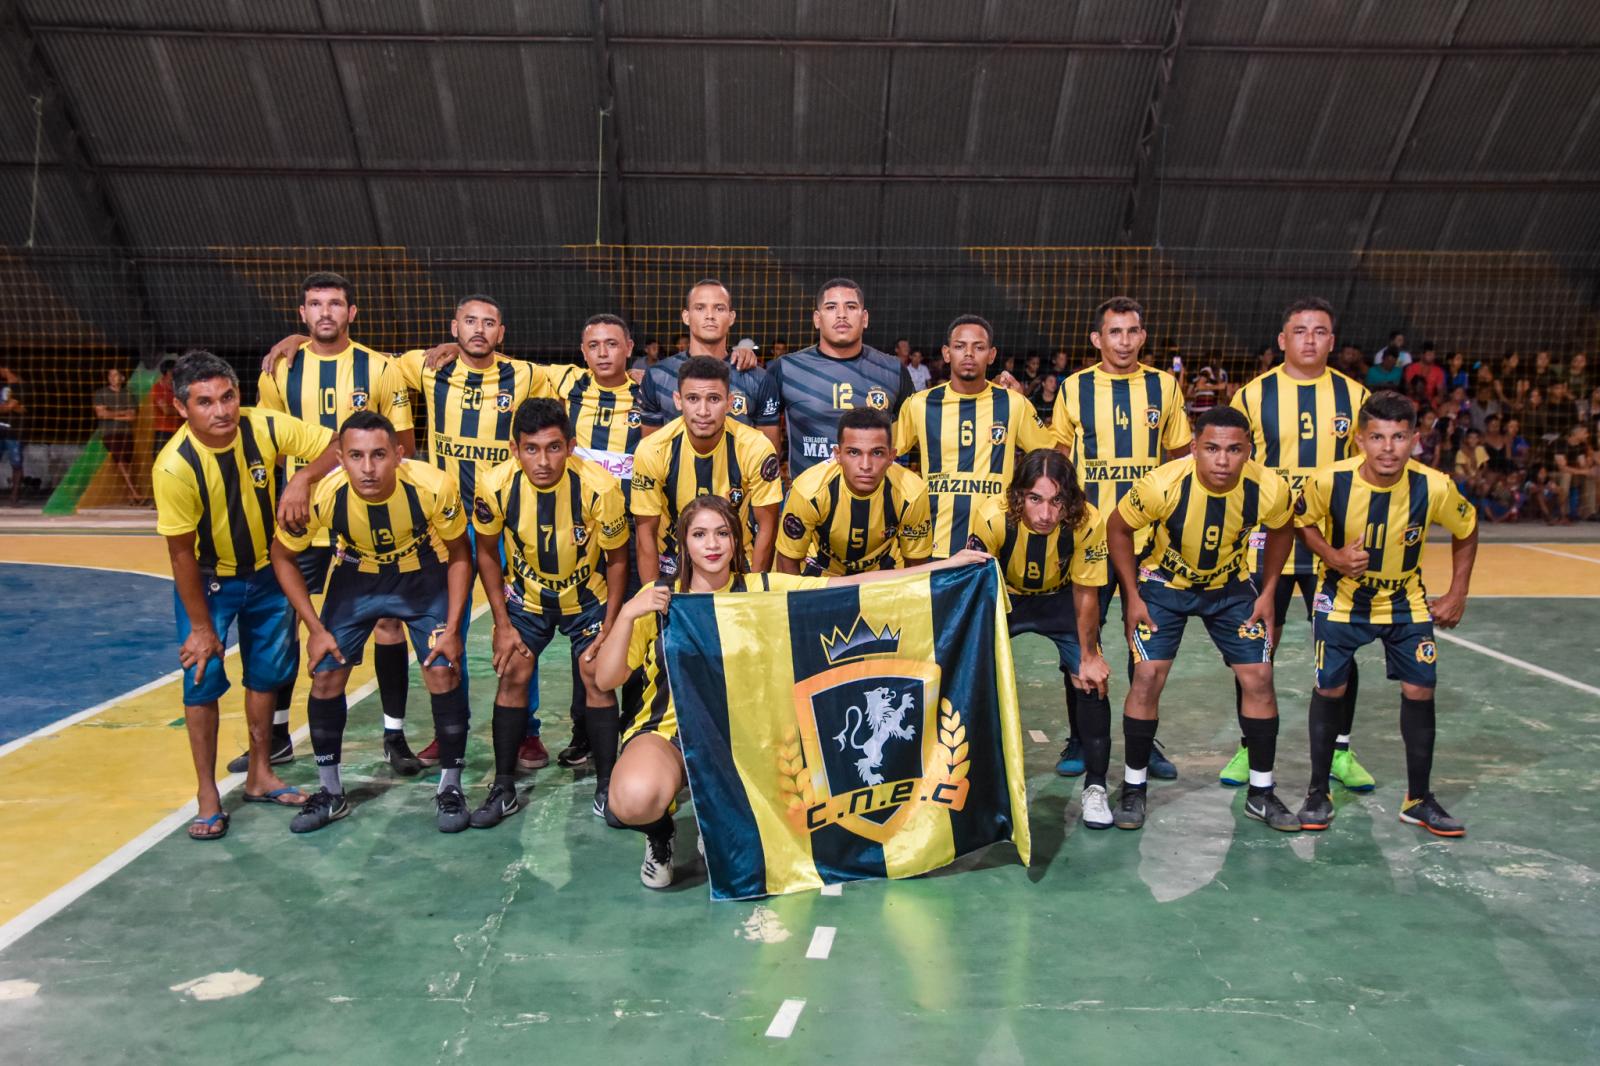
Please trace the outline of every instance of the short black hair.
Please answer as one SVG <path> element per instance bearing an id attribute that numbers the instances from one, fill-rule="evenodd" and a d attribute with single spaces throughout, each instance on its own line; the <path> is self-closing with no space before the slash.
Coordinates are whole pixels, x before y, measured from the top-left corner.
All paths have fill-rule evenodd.
<path id="1" fill-rule="evenodd" d="M 455 306 L 458 313 L 462 307 L 471 302 L 478 302 L 488 304 L 494 308 L 497 316 L 503 321 L 504 315 L 502 306 L 498 300 L 491 296 L 481 293 L 473 293 L 462 297 Z"/>
<path id="2" fill-rule="evenodd" d="M 620 316 L 609 313 L 600 313 L 590 316 L 584 323 L 580 335 L 591 327 L 598 325 L 611 325 L 620 328 L 627 339 L 631 341 L 632 337 L 631 331 L 626 321 Z M 655 342 L 653 338 L 644 342 L 646 346 Z"/>
<path id="3" fill-rule="evenodd" d="M 179 402 L 187 403 L 191 386 L 196 383 L 224 377 L 237 389 L 239 385 L 238 377 L 231 365 L 209 351 L 202 349 L 192 349 L 177 361 L 173 369 L 173 391 Z"/>
<path id="4" fill-rule="evenodd" d="M 550 398 L 530 398 L 521 403 L 515 413 L 512 427 L 514 440 L 523 435 L 532 435 L 553 427 L 561 428 L 566 438 L 571 439 L 574 435 L 565 405 L 560 401 Z"/>
<path id="5" fill-rule="evenodd" d="M 690 380 L 714 380 L 722 382 L 726 386 L 730 386 L 731 376 L 728 364 L 724 361 L 710 356 L 697 355 L 687 358 L 679 368 L 678 379 L 680 386 Z"/>
<path id="6" fill-rule="evenodd" d="M 1384 390 L 1372 394 L 1359 410 L 1357 418 L 1358 427 L 1364 427 L 1374 420 L 1397 422 L 1403 422 L 1415 429 L 1418 419 L 1418 410 L 1413 401 L 1398 392 L 1390 390 Z"/>
<path id="7" fill-rule="evenodd" d="M 171 373 L 176 365 L 178 359 L 173 356 L 167 356 L 161 360 L 158 366 L 158 374 L 165 375 Z"/>
<path id="8" fill-rule="evenodd" d="M 353 284 L 342 275 L 328 271 L 318 271 L 306 275 L 302 282 L 302 303 L 306 294 L 313 290 L 322 289 L 338 289 L 342 291 L 347 303 L 353 307 L 356 303 L 355 290 Z"/>
<path id="9" fill-rule="evenodd" d="M 386 432 L 391 440 L 395 439 L 396 431 L 392 422 L 382 414 L 371 410 L 357 410 L 346 418 L 339 428 L 339 435 L 341 442 L 345 433 L 349 431 L 369 431 L 380 430 Z"/>
<path id="10" fill-rule="evenodd" d="M 817 290 L 816 301 L 816 308 L 821 308 L 825 294 L 832 289 L 841 288 L 851 289 L 855 292 L 858 302 L 865 306 L 864 290 L 856 281 L 845 277 L 835 277 L 828 280 Z"/>
<path id="11" fill-rule="evenodd" d="M 1239 410 L 1226 406 L 1217 406 L 1206 411 L 1196 418 L 1193 427 L 1193 434 L 1197 440 L 1205 429 L 1213 427 L 1238 429 L 1248 436 L 1251 428 L 1247 417 Z"/>
<path id="12" fill-rule="evenodd" d="M 841 444 L 845 430 L 880 430 L 887 434 L 891 445 L 893 441 L 893 422 L 885 411 L 869 407 L 858 407 L 847 410 L 840 416 L 838 424 L 838 438 Z"/>
<path id="13" fill-rule="evenodd" d="M 1308 311 L 1320 312 L 1326 314 L 1335 333 L 1337 333 L 1338 322 L 1336 314 L 1331 303 L 1322 297 L 1316 296 L 1304 296 L 1293 301 L 1284 310 L 1280 318 L 1281 324 L 1287 324 L 1292 317 L 1300 313 Z"/>
<path id="14" fill-rule="evenodd" d="M 962 314 L 953 319 L 947 328 L 945 340 L 947 344 L 957 328 L 961 326 L 970 324 L 979 326 L 985 331 L 987 341 L 992 347 L 994 343 L 993 329 L 990 323 L 982 317 L 974 314 Z"/>
<path id="15" fill-rule="evenodd" d="M 1144 326 L 1144 310 L 1141 304 L 1129 297 L 1120 295 L 1109 298 L 1097 306 L 1094 313 L 1094 331 L 1098 333 L 1104 324 L 1105 316 L 1110 313 L 1131 313 L 1138 316 L 1141 328 Z"/>
<path id="16" fill-rule="evenodd" d="M 731 289 L 718 278 L 705 277 L 697 281 L 685 292 L 684 301 L 684 310 L 688 309 L 690 297 L 695 290 L 701 287 L 713 286 L 721 289 L 727 295 L 730 309 L 733 303 Z"/>

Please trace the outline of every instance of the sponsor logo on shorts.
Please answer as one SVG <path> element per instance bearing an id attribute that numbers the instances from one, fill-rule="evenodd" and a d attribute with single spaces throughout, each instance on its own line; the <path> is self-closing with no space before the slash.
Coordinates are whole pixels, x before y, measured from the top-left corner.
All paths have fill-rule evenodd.
<path id="1" fill-rule="evenodd" d="M 785 535 L 792 539 L 798 540 L 804 536 L 806 531 L 803 521 L 796 515 L 792 513 L 786 513 L 782 520 L 782 527 Z"/>
<path id="2" fill-rule="evenodd" d="M 1433 664 L 1437 656 L 1437 650 L 1435 642 L 1430 640 L 1424 640 L 1419 643 L 1415 652 L 1415 656 L 1418 662 L 1426 664 Z"/>
<path id="3" fill-rule="evenodd" d="M 603 621 L 596 621 L 583 626 L 580 631 L 580 635 L 586 637 L 593 637 L 598 635 L 603 626 Z"/>
<path id="4" fill-rule="evenodd" d="M 1344 439 L 1348 436 L 1351 426 L 1351 419 L 1349 415 L 1344 413 L 1337 413 L 1332 420 L 1332 426 L 1335 436 L 1340 439 Z"/>
<path id="5" fill-rule="evenodd" d="M 1267 635 L 1267 630 L 1265 625 L 1259 621 L 1254 623 L 1242 624 L 1238 627 L 1238 634 L 1240 638 L 1248 640 L 1264 640 Z"/>
<path id="6" fill-rule="evenodd" d="M 352 408 L 358 411 L 366 409 L 369 398 L 368 393 L 364 390 L 358 388 L 353 390 L 350 395 L 350 403 Z"/>
<path id="7" fill-rule="evenodd" d="M 768 482 L 776 481 L 780 475 L 780 463 L 778 457 L 774 454 L 768 456 L 763 462 L 760 469 L 760 475 L 762 479 Z"/>
<path id="8" fill-rule="evenodd" d="M 446 626 L 440 625 L 435 627 L 430 633 L 427 642 L 427 646 L 430 650 L 435 649 L 439 640 L 446 632 Z"/>
<path id="9" fill-rule="evenodd" d="M 1264 549 L 1267 541 L 1267 536 L 1265 530 L 1255 530 L 1250 533 L 1248 540 L 1249 547 L 1255 549 Z"/>
<path id="10" fill-rule="evenodd" d="M 1149 624 L 1141 622 L 1136 625 L 1135 630 L 1135 635 L 1138 640 L 1143 641 L 1149 640 L 1153 632 Z"/>

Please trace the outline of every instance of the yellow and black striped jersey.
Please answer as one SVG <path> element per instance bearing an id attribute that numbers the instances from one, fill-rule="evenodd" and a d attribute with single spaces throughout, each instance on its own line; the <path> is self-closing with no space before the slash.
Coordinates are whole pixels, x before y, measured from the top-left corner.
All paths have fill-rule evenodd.
<path id="1" fill-rule="evenodd" d="M 478 536 L 503 538 L 506 563 L 506 594 L 509 607 L 538 615 L 572 615 L 608 600 L 604 553 L 627 545 L 629 535 L 620 485 L 606 470 L 581 458 L 570 457 L 561 478 L 548 490 L 537 487 L 514 459 L 495 467 L 481 480 L 473 507 L 473 522 Z"/>
<path id="2" fill-rule="evenodd" d="M 1234 396 L 1230 405 L 1244 413 L 1251 423 L 1255 460 L 1285 478 L 1295 494 L 1314 471 L 1358 453 L 1355 432 L 1357 414 L 1368 396 L 1367 388 L 1331 367 L 1313 380 L 1301 380 L 1288 375 L 1286 365 L 1280 365 L 1245 384 Z M 1318 559 L 1298 541 L 1285 564 L 1284 573 L 1311 574 L 1318 570 Z"/>
<path id="3" fill-rule="evenodd" d="M 335 537 L 335 566 L 353 566 L 361 573 L 410 573 L 428 565 L 447 561 L 446 542 L 465 535 L 467 522 L 458 489 L 451 477 L 417 460 L 402 460 L 397 467 L 395 489 L 382 501 L 370 501 L 357 494 L 342 467 L 320 482 L 313 496 L 310 520 L 303 535 L 279 529 L 277 538 L 292 551 L 304 551 L 326 531 Z"/>
<path id="4" fill-rule="evenodd" d="M 1057 447 L 1058 439 L 1039 417 L 1032 404 L 1020 395 L 987 383 L 983 391 L 970 396 L 956 392 L 945 383 L 909 396 L 901 407 L 895 426 L 895 447 L 902 456 L 914 453 L 930 494 L 930 513 L 933 524 L 933 558 L 946 558 L 963 549 L 969 536 L 972 513 L 983 499 L 1004 494 L 1009 484 L 1018 451 Z"/>
<path id="5" fill-rule="evenodd" d="M 642 437 L 642 424 L 639 403 L 640 386 L 629 378 L 621 386 L 603 386 L 586 367 L 568 367 L 555 388 L 567 405 L 578 453 L 581 457 L 599 465 L 619 480 L 626 501 L 630 491 L 634 455 Z"/>
<path id="6" fill-rule="evenodd" d="M 264 372 L 259 379 L 259 406 L 323 426 L 336 434 L 345 420 L 357 411 L 370 410 L 387 417 L 398 432 L 413 428 L 412 410 L 404 379 L 393 358 L 352 341 L 342 352 L 331 356 L 318 355 L 305 343 L 297 351 L 292 361 L 280 359 L 270 374 Z M 286 468 L 289 475 L 297 471 L 302 464 L 290 462 Z"/>
<path id="7" fill-rule="evenodd" d="M 623 743 L 642 732 L 652 732 L 670 740 L 677 733 L 677 721 L 665 667 L 665 658 L 658 614 L 650 612 L 634 620 L 628 647 L 628 668 L 641 674 L 643 684 L 639 705 L 623 707 Z M 793 591 L 826 587 L 827 577 L 811 577 L 773 573 L 732 574 L 729 583 L 721 592 Z"/>
<path id="8" fill-rule="evenodd" d="M 1140 580 L 1159 580 L 1174 589 L 1217 589 L 1248 574 L 1250 533 L 1260 526 L 1276 529 L 1290 521 L 1291 492 L 1284 478 L 1253 460 L 1246 463 L 1236 486 L 1227 493 L 1215 494 L 1206 489 L 1197 476 L 1192 455 L 1166 464 L 1136 481 L 1116 508 L 1131 529 L 1155 526 L 1154 538 L 1140 560 Z"/>
<path id="9" fill-rule="evenodd" d="M 196 555 L 202 570 L 221 576 L 246 575 L 269 566 L 268 550 L 275 530 L 276 485 L 272 470 L 280 455 L 309 463 L 326 451 L 334 436 L 328 429 L 273 411 L 241 408 L 236 438 L 226 447 L 214 450 L 195 439 L 185 423 L 160 451 L 152 468 L 152 485 L 158 512 L 158 534 L 171 537 L 196 532 Z"/>
<path id="10" fill-rule="evenodd" d="M 1414 461 L 1408 462 L 1399 482 L 1384 489 L 1370 484 L 1359 473 L 1365 457 L 1358 455 L 1319 470 L 1307 479 L 1294 507 L 1296 525 L 1317 528 L 1335 550 L 1358 542 L 1368 553 L 1368 569 L 1357 579 L 1326 569 L 1315 600 L 1315 610 L 1332 621 L 1378 624 L 1421 622 L 1429 618 L 1420 565 L 1429 525 L 1437 521 L 1458 538 L 1468 537 L 1476 527 L 1476 512 L 1448 475 Z"/>
<path id="11" fill-rule="evenodd" d="M 1112 374 L 1097 364 L 1066 377 L 1057 393 L 1052 414 L 1052 428 L 1071 453 L 1072 462 L 1089 504 L 1108 512 L 1138 479 L 1163 464 L 1166 453 L 1187 447 L 1191 441 L 1191 431 L 1176 378 L 1165 371 L 1142 365 L 1127 375 Z"/>
<path id="12" fill-rule="evenodd" d="M 1062 527 L 1048 534 L 1036 534 L 1023 523 L 1009 521 L 1006 497 L 993 497 L 980 504 L 973 523 L 972 536 L 1000 562 L 1009 593 L 1026 596 L 1052 592 L 1068 584 L 1098 587 L 1107 584 L 1107 554 L 1104 523 L 1096 509 L 1087 504 L 1085 516 L 1075 529 Z"/>
<path id="13" fill-rule="evenodd" d="M 639 444 L 634 461 L 630 507 L 636 517 L 659 516 L 658 547 L 663 554 L 676 554 L 674 530 L 680 510 L 698 495 L 718 495 L 728 500 L 742 519 L 748 522 L 751 508 L 779 504 L 782 499 L 779 464 L 774 447 L 763 433 L 729 419 L 721 437 L 707 454 L 696 452 L 683 419 L 677 417 Z"/>
<path id="14" fill-rule="evenodd" d="M 495 353 L 493 366 L 477 370 L 461 358 L 440 369 L 426 367 L 424 350 L 410 350 L 401 355 L 397 362 L 404 383 L 424 396 L 428 420 L 428 448 L 431 464 L 455 478 L 463 500 L 474 499 L 476 479 L 511 458 L 511 428 L 517 406 L 530 397 L 556 397 L 554 372 L 548 367 Z"/>
<path id="15" fill-rule="evenodd" d="M 851 490 L 837 461 L 811 466 L 793 481 L 785 501 L 777 538 L 777 550 L 792 560 L 812 559 L 821 572 L 840 575 L 905 566 L 908 559 L 920 562 L 928 558 L 933 547 L 928 492 L 923 479 L 905 468 L 891 463 L 877 491 L 863 498 Z"/>

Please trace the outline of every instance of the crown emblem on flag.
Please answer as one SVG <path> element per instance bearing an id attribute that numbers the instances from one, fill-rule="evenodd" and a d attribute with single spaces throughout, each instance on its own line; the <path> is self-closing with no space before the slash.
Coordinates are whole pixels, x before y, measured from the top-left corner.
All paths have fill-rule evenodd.
<path id="1" fill-rule="evenodd" d="M 824 634 L 820 638 L 828 663 L 834 665 L 849 660 L 894 653 L 898 651 L 900 632 L 891 630 L 887 624 L 878 633 L 858 615 L 847 633 L 842 633 L 836 625 L 831 636 Z"/>

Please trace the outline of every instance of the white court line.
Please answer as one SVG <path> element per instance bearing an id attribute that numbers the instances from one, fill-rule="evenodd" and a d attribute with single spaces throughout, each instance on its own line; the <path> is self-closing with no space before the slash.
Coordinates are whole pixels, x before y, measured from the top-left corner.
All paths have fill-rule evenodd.
<path id="1" fill-rule="evenodd" d="M 1529 544 L 1513 543 L 1509 545 L 1527 550 L 1589 563 L 1595 565 L 1600 565 L 1600 559 L 1592 557 Z"/>
<path id="2" fill-rule="evenodd" d="M 834 884 L 826 884 L 821 887 L 820 894 L 824 896 L 828 896 L 837 897 L 842 895 L 842 883 L 836 883 Z"/>
<path id="3" fill-rule="evenodd" d="M 1037 743 L 1048 743 L 1049 738 L 1047 734 L 1037 729 L 1029 730 L 1029 735 L 1032 740 Z"/>
<path id="4" fill-rule="evenodd" d="M 786 1039 L 791 1035 L 795 1026 L 806 1003 L 805 999 L 785 999 L 775 1015 L 765 1034 L 768 1038 Z"/>
<path id="5" fill-rule="evenodd" d="M 807 959 L 825 960 L 829 957 L 836 935 L 836 927 L 818 926 L 815 930 L 806 954 Z"/>
<path id="6" fill-rule="evenodd" d="M 1600 687 L 1593 686 L 1540 666 L 1522 660 L 1448 632 L 1436 631 L 1435 635 L 1437 639 L 1460 645 L 1484 655 L 1564 685 L 1600 697 Z"/>

